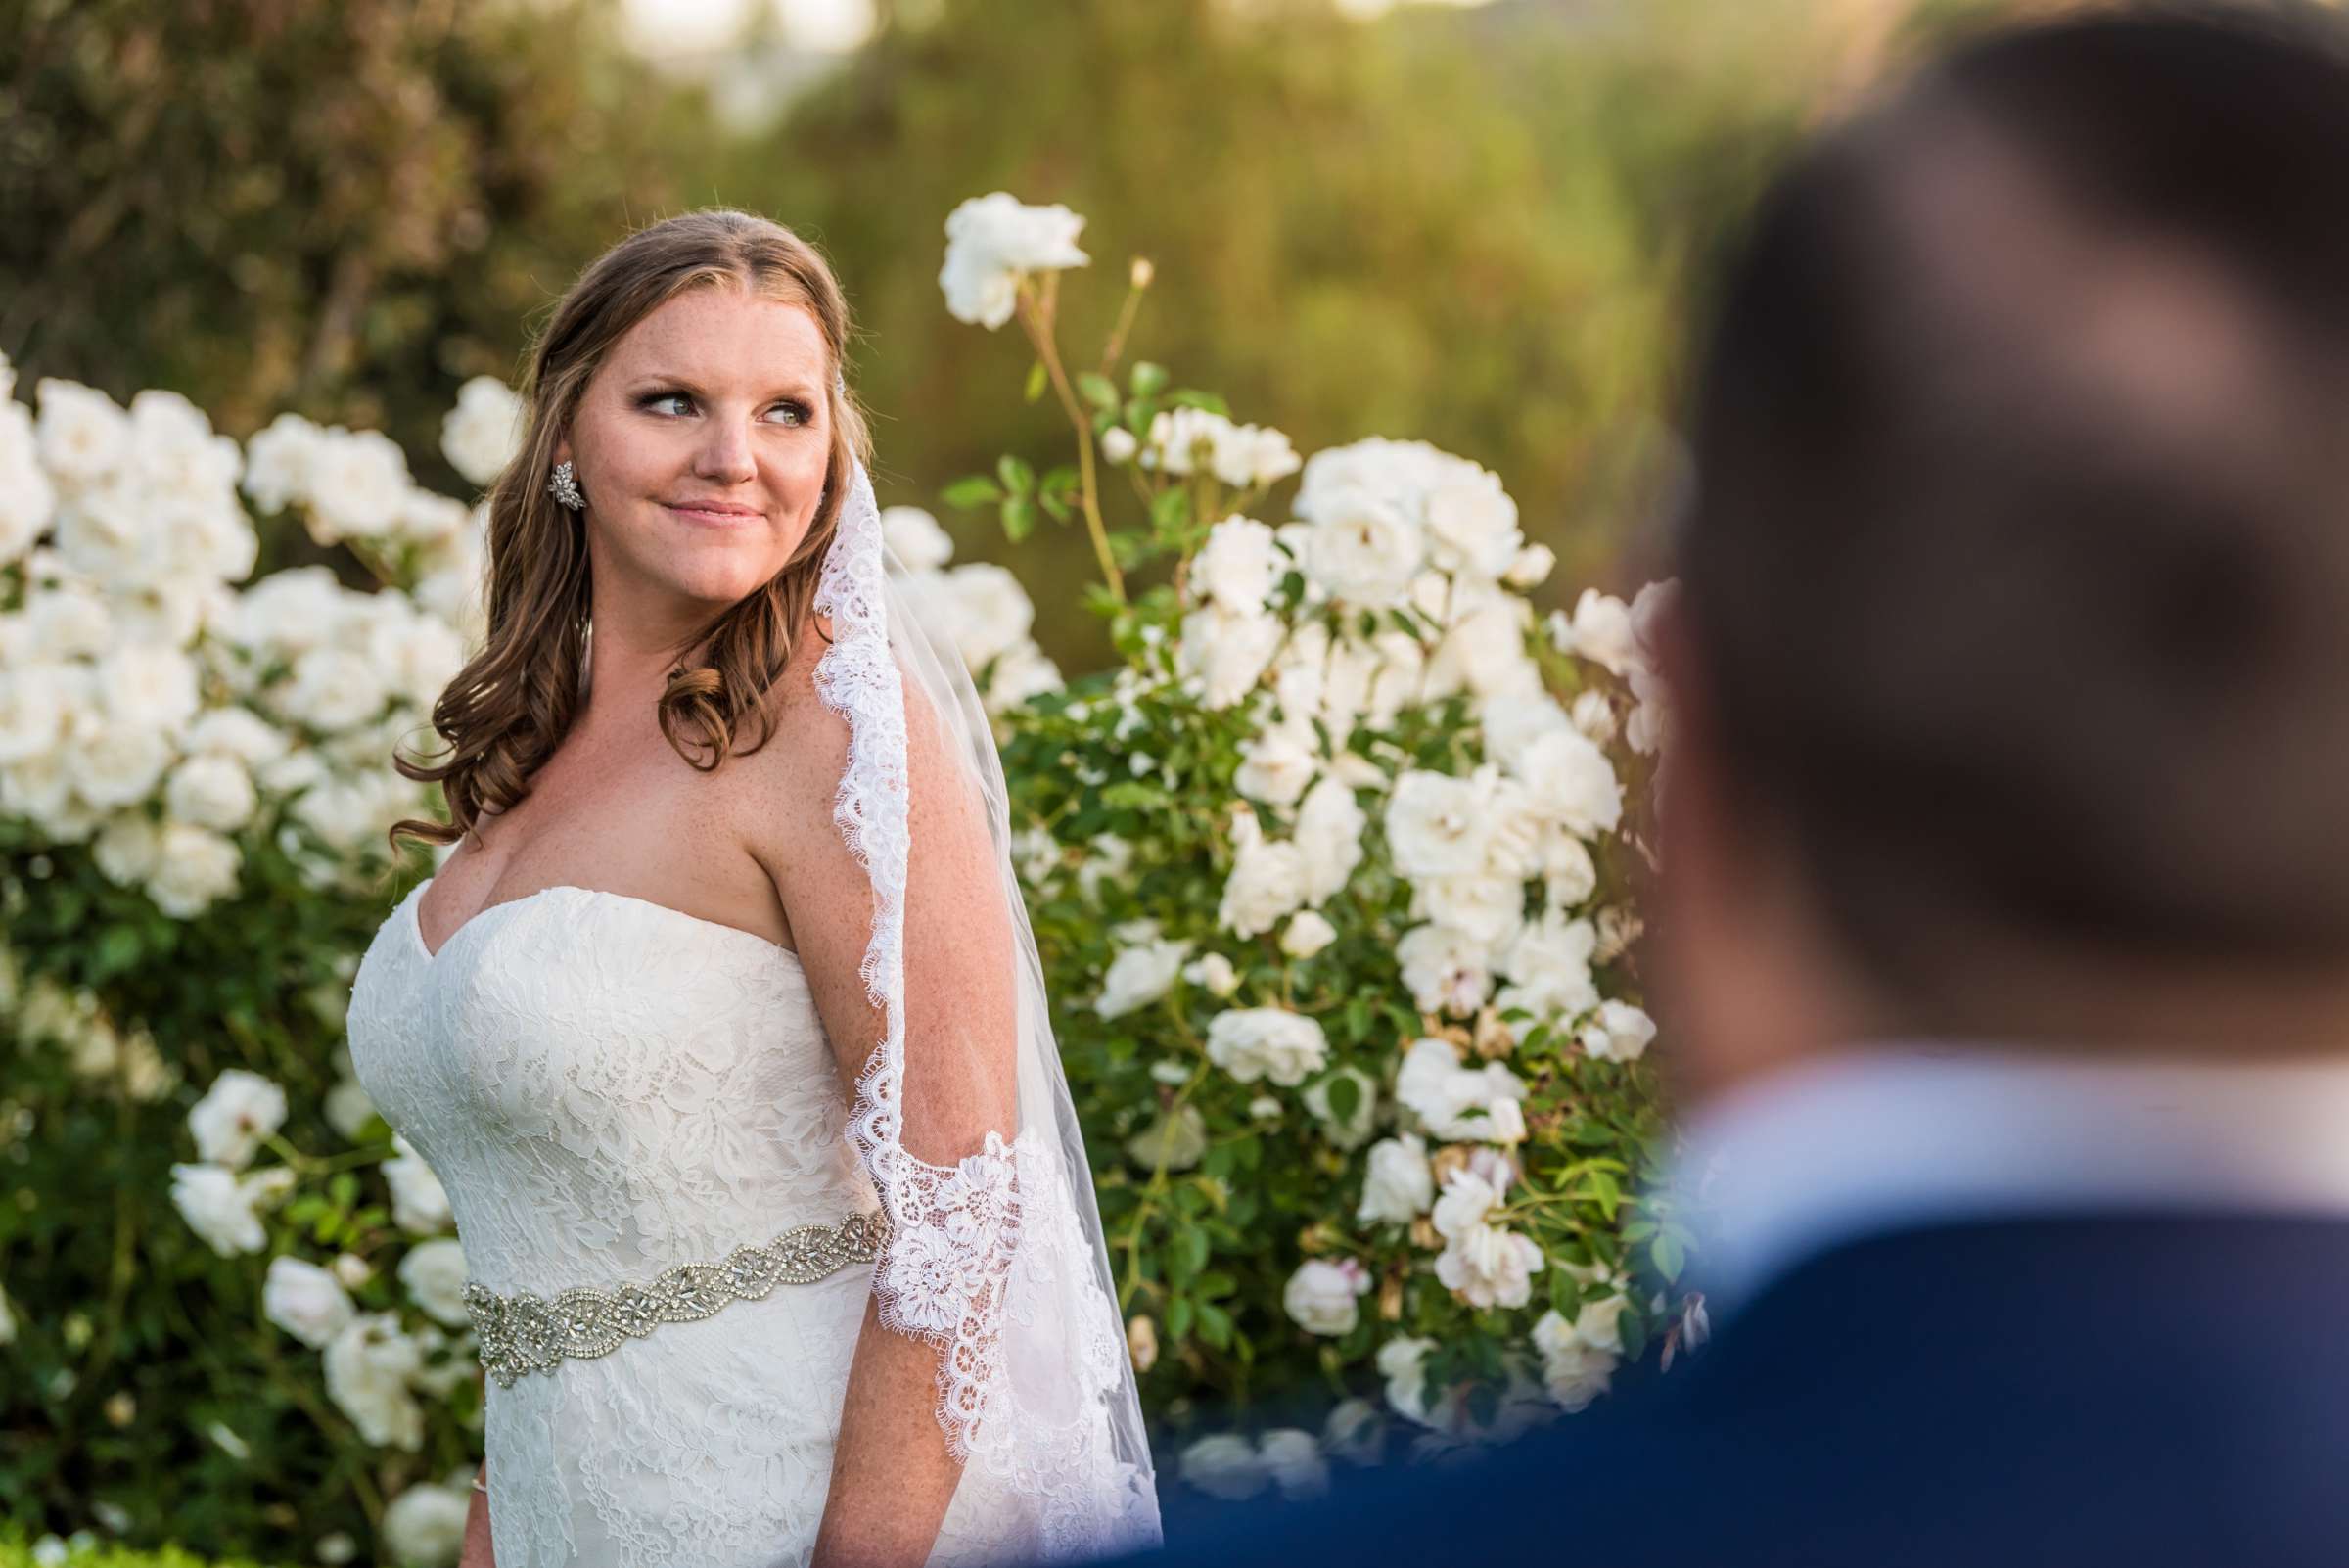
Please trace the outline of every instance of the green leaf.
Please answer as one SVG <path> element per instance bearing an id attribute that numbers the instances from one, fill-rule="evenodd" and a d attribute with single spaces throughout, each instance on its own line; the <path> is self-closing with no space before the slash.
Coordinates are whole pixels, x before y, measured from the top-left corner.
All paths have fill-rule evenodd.
<path id="1" fill-rule="evenodd" d="M 1228 405 L 1220 394 L 1185 388 L 1169 393 L 1167 400 L 1177 405 L 1194 407 L 1228 417 Z"/>
<path id="2" fill-rule="evenodd" d="M 1210 1254 L 1210 1239 L 1204 1229 L 1194 1226 L 1180 1232 L 1176 1238 L 1174 1261 L 1177 1267 L 1174 1271 L 1177 1275 L 1185 1277 L 1196 1274 L 1204 1269 Z"/>
<path id="3" fill-rule="evenodd" d="M 1203 1299 L 1213 1299 L 1234 1293 L 1238 1287 L 1237 1281 L 1233 1275 L 1221 1269 L 1201 1273 L 1193 1283 L 1194 1294 Z"/>
<path id="4" fill-rule="evenodd" d="M 1192 1325 L 1194 1309 L 1192 1301 L 1186 1297 L 1176 1297 L 1167 1311 L 1167 1330 L 1172 1339 L 1178 1341 L 1187 1335 Z"/>
<path id="5" fill-rule="evenodd" d="M 1220 1306 L 1202 1303 L 1198 1309 L 1201 1339 L 1214 1349 L 1226 1349 L 1232 1341 L 1233 1320 L 1229 1312 Z"/>
<path id="6" fill-rule="evenodd" d="M 1169 374 L 1164 367 L 1149 361 L 1136 361 L 1129 372 L 1129 384 L 1135 397 L 1150 397 L 1164 390 L 1169 382 Z"/>
<path id="7" fill-rule="evenodd" d="M 1685 1248 L 1678 1236 L 1668 1231 L 1658 1237 L 1651 1249 L 1651 1256 L 1658 1269 L 1669 1282 L 1676 1282 L 1685 1265 L 1686 1259 Z"/>
<path id="8" fill-rule="evenodd" d="M 1024 495 L 1034 490 L 1036 480 L 1035 473 L 1031 465 L 1014 455 L 1007 454 L 999 459 L 997 472 L 1005 488 L 1013 495 Z"/>
<path id="9" fill-rule="evenodd" d="M 1038 492 L 1037 501 L 1041 506 L 1056 522 L 1066 525 L 1072 518 L 1072 507 L 1064 496 L 1046 490 Z"/>
<path id="10" fill-rule="evenodd" d="M 1039 492 L 1046 494 L 1074 494 L 1081 486 L 1081 477 L 1078 469 L 1073 465 L 1064 464 L 1055 467 L 1045 473 L 1039 481 Z"/>
<path id="11" fill-rule="evenodd" d="M 1117 387 L 1108 378 L 1097 373 L 1087 372 L 1080 375 L 1077 380 L 1078 389 L 1087 401 L 1104 410 L 1114 409 L 1120 401 Z"/>
<path id="12" fill-rule="evenodd" d="M 1035 501 L 1017 496 L 1006 499 L 1001 505 L 1001 519 L 1007 538 L 1015 544 L 1023 540 L 1033 531 L 1038 515 L 1038 508 Z"/>
<path id="13" fill-rule="evenodd" d="M 949 506 L 961 510 L 969 510 L 997 503 L 1003 498 L 1003 490 L 990 477 L 974 475 L 956 481 L 948 484 L 940 492 L 942 500 Z"/>
<path id="14" fill-rule="evenodd" d="M 1048 386 L 1048 371 L 1040 358 L 1033 364 L 1025 385 L 1024 399 L 1032 404 L 1039 399 Z"/>
<path id="15" fill-rule="evenodd" d="M 1189 496 L 1187 490 L 1177 486 L 1161 491 L 1151 502 L 1151 514 L 1154 527 L 1162 531 L 1170 531 L 1180 527 L 1189 519 Z"/>
<path id="16" fill-rule="evenodd" d="M 1341 1124 L 1349 1123 L 1361 1103 L 1360 1082 L 1350 1073 L 1342 1073 L 1328 1080 L 1327 1100 L 1334 1120 Z"/>
<path id="17" fill-rule="evenodd" d="M 1349 1041 L 1359 1043 L 1367 1038 L 1373 1022 L 1372 1006 L 1367 996 L 1358 992 L 1347 1001 L 1344 1017 Z"/>
<path id="18" fill-rule="evenodd" d="M 1625 1360 L 1635 1361 L 1642 1356 L 1646 1343 L 1646 1331 L 1644 1322 L 1635 1308 L 1627 1308 L 1617 1318 L 1619 1336 L 1622 1341 Z"/>

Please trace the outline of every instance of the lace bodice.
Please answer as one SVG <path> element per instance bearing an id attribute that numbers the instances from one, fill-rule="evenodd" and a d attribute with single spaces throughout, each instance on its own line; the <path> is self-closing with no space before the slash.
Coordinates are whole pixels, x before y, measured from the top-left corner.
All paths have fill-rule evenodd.
<path id="1" fill-rule="evenodd" d="M 376 935 L 355 977 L 347 1027 L 355 1075 L 388 1121 L 413 1144 L 446 1188 L 470 1277 L 500 1294 L 646 1279 L 674 1264 L 711 1261 L 795 1225 L 872 1210 L 876 1198 L 845 1133 L 851 1104 L 797 957 L 762 937 L 620 894 L 559 886 L 480 911 L 430 953 L 415 914 L 426 882 L 409 894 Z M 668 1323 L 610 1354 L 487 1389 L 486 1448 L 494 1551 L 500 1568 L 762 1565 L 805 1561 L 821 1515 L 848 1371 L 870 1285 L 870 1265 L 853 1265 L 814 1284 L 783 1284 L 762 1300 L 734 1302 L 705 1321 Z M 1018 1511 L 967 1472 L 932 1561 L 980 1562 L 1026 1545 Z"/>

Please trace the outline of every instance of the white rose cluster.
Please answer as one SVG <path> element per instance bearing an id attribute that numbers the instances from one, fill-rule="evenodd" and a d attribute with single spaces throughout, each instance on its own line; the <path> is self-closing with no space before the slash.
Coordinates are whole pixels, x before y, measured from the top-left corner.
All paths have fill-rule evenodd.
<path id="1" fill-rule="evenodd" d="M 1061 672 L 1030 635 L 1035 614 L 1031 599 L 1015 576 L 997 563 L 972 562 L 949 567 L 953 552 L 952 540 L 932 513 L 917 506 L 893 506 L 882 510 L 883 543 L 898 567 L 898 581 L 928 624 L 942 628 L 964 660 L 990 715 L 997 715 L 1036 695 L 1063 687 Z"/>
<path id="2" fill-rule="evenodd" d="M 15 377 L 0 367 L 0 811 L 26 820 L 51 844 L 86 844 L 99 870 L 178 919 L 193 919 L 239 889 L 249 836 L 270 826 L 320 885 L 350 876 L 353 853 L 400 817 L 423 813 L 426 793 L 388 765 L 394 744 L 415 734 L 478 633 L 479 515 L 410 484 L 404 458 L 388 439 L 283 416 L 241 450 L 176 393 L 142 391 L 125 409 L 87 386 L 43 379 L 39 419 L 6 396 Z M 303 507 L 317 538 L 405 539 L 416 592 L 347 590 L 324 565 L 281 572 L 239 588 L 257 559 L 257 537 L 238 493 L 240 484 L 259 507 Z M 477 382 L 452 419 L 456 448 L 486 462 L 486 426 L 511 415 L 510 392 Z"/>
<path id="3" fill-rule="evenodd" d="M 1208 474 L 1231 488 L 1245 490 L 1267 486 L 1298 472 L 1302 464 L 1289 438 L 1277 429 L 1237 424 L 1224 415 L 1194 406 L 1180 406 L 1156 413 L 1135 459 L 1141 467 L 1178 476 Z"/>

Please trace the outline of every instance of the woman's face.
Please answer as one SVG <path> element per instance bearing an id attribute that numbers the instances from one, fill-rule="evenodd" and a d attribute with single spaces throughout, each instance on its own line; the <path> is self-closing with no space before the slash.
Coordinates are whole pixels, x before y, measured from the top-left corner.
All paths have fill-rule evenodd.
<path id="1" fill-rule="evenodd" d="M 684 630 L 772 580 L 805 537 L 822 499 L 831 437 L 825 389 L 831 377 L 826 342 L 811 310 L 721 285 L 691 290 L 662 304 L 618 341 L 587 386 L 556 460 L 571 460 L 587 500 L 586 523 L 598 609 L 624 617 L 654 637 Z"/>

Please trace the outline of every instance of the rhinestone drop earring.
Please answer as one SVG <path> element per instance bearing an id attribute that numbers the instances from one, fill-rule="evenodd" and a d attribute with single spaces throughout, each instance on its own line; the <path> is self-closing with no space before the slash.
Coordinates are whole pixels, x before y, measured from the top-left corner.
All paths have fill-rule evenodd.
<path id="1" fill-rule="evenodd" d="M 585 498 L 577 483 L 574 464 L 567 460 L 554 466 L 548 482 L 548 492 L 561 505 L 575 511 L 583 511 L 585 504 Z"/>

